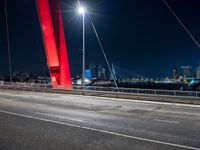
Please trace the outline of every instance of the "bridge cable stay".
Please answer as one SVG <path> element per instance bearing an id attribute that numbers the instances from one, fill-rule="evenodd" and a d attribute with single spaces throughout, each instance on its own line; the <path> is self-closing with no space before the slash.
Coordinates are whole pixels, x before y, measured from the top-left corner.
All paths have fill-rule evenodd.
<path id="1" fill-rule="evenodd" d="M 5 10 L 6 23 L 6 27 L 7 41 L 7 45 L 8 55 L 9 67 L 10 81 L 11 83 L 12 81 L 12 63 L 11 59 L 10 44 L 9 30 L 8 21 L 8 16 L 7 5 L 6 0 L 4 0 Z"/>
<path id="2" fill-rule="evenodd" d="M 166 0 L 163 0 L 163 2 L 170 11 L 174 16 L 183 28 L 186 32 L 192 39 L 198 47 L 199 48 L 200 48 L 200 44 L 192 34 L 190 31 L 184 24 L 181 20 L 176 14 L 174 11 L 167 2 Z"/>
<path id="3" fill-rule="evenodd" d="M 114 76 L 112 74 L 113 79 L 114 77 L 116 81 L 117 79 L 116 73 L 114 68 L 114 64 L 112 62 L 111 67 L 112 65 L 112 69 Z"/>
<path id="4" fill-rule="evenodd" d="M 78 6 L 80 6 L 80 0 L 77 0 Z"/>
<path id="5" fill-rule="evenodd" d="M 137 79 L 135 78 L 140 79 L 145 78 L 145 77 L 136 73 L 126 69 L 119 66 L 117 66 L 113 64 L 112 65 L 113 69 L 119 80 L 120 79 Z"/>
<path id="6" fill-rule="evenodd" d="M 90 16 L 89 15 L 89 19 L 91 23 L 91 24 L 96 36 L 101 49 L 104 57 L 105 59 L 110 72 L 111 72 L 111 73 L 113 77 L 114 83 L 116 87 L 118 92 L 119 92 L 119 88 L 116 80 L 117 79 L 114 73 L 113 74 L 113 70 L 112 70 L 109 62 L 107 57 L 103 46 L 100 39 L 94 24 Z"/>

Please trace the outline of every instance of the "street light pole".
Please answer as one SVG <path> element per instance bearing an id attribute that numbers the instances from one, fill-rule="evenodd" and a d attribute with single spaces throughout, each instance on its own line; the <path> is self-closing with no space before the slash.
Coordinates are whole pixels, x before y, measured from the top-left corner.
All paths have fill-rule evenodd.
<path id="1" fill-rule="evenodd" d="M 82 15 L 82 20 L 83 18 L 82 22 L 83 20 L 83 44 L 82 42 L 83 46 L 82 44 L 83 48 L 83 51 L 82 62 L 83 60 L 82 65 L 82 87 L 84 91 L 85 87 L 85 18 L 86 8 L 85 7 L 80 5 L 80 7 L 79 5 L 77 12 L 78 10 L 78 13 Z"/>
<path id="2" fill-rule="evenodd" d="M 8 55 L 9 64 L 9 68 L 10 80 L 10 82 L 14 81 L 12 79 L 12 65 L 11 56 L 10 47 L 10 43 L 9 39 L 10 41 L 9 34 L 8 19 L 8 17 L 7 4 L 6 0 L 4 2 L 5 6 L 5 10 L 6 20 L 6 26 L 7 40 Z"/>
<path id="3" fill-rule="evenodd" d="M 85 13 L 83 12 L 82 16 L 83 14 L 83 59 L 82 57 L 83 61 L 82 63 L 83 67 L 82 65 L 82 72 L 83 70 L 82 75 L 82 87 L 84 91 L 85 87 Z"/>

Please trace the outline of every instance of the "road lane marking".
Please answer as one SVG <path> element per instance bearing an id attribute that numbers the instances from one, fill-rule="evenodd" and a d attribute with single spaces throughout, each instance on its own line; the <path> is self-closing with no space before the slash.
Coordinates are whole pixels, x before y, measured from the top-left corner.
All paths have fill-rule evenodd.
<path id="1" fill-rule="evenodd" d="M 71 118 L 69 117 L 55 115 L 44 113 L 39 113 L 35 112 L 38 114 L 47 116 L 52 117 L 63 119 L 74 121 L 79 122 L 85 122 L 83 120 Z"/>
<path id="2" fill-rule="evenodd" d="M 45 107 L 46 107 L 48 106 L 44 104 L 34 103 L 33 104 L 33 105 Z"/>
<path id="3" fill-rule="evenodd" d="M 15 102 L 13 101 L 18 101 L 20 99 L 6 99 L 2 98 L 4 99 L 1 98 L 0 100 L 12 102 L 11 101 Z"/>
<path id="4" fill-rule="evenodd" d="M 153 119 L 154 121 L 167 123 L 179 124 L 181 122 L 176 121 L 164 120 L 157 119 Z"/>
<path id="5" fill-rule="evenodd" d="M 109 131 L 98 129 L 87 127 L 82 126 L 78 125 L 71 124 L 58 121 L 51 120 L 43 118 L 36 117 L 22 114 L 18 113 L 11 112 L 2 110 L 0 110 L 1 113 L 10 114 L 8 115 L 13 115 L 26 118 L 38 120 L 46 122 L 55 123 L 53 124 L 58 124 L 62 125 L 69 126 L 76 128 L 82 129 L 89 130 L 102 133 L 106 134 L 115 135 L 113 136 L 118 136 L 131 139 L 143 141 L 153 143 L 166 145 L 176 147 L 192 150 L 200 150 L 200 148 L 199 148 L 188 146 L 177 144 L 171 143 L 160 141 L 144 138 L 128 135 L 114 132 L 110 131 Z"/>
<path id="6" fill-rule="evenodd" d="M 200 108 L 200 105 L 190 104 L 173 103 L 167 102 L 150 101 L 146 100 L 130 99 L 131 100 L 127 99 L 117 98 L 106 97 L 90 96 L 84 96 L 78 95 L 81 97 L 85 97 L 92 98 L 92 97 L 102 100 L 106 100 L 104 101 L 108 100 L 113 101 L 130 102 L 135 102 L 147 104 L 149 103 L 150 104 L 158 104 L 169 105 L 176 106 L 185 107 Z"/>
<path id="7" fill-rule="evenodd" d="M 15 101 L 13 100 L 8 100 L 10 99 L 6 100 L 6 99 L 3 101 Z"/>

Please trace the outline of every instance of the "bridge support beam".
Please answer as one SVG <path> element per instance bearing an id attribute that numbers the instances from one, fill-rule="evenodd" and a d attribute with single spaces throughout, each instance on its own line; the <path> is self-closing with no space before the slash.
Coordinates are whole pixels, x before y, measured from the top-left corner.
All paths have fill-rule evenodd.
<path id="1" fill-rule="evenodd" d="M 40 21 L 43 37 L 46 53 L 48 64 L 49 69 L 50 71 L 50 75 L 53 87 L 55 88 L 70 89 L 72 88 L 72 83 L 71 79 L 69 63 L 66 45 L 65 37 L 64 33 L 64 29 L 61 10 L 60 5 L 60 1 L 58 0 L 37 0 L 37 4 Z"/>

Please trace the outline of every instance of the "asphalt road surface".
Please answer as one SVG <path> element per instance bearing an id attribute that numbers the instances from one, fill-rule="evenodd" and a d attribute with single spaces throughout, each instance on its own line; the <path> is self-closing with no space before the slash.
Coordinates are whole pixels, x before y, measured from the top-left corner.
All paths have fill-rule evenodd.
<path id="1" fill-rule="evenodd" d="M 140 101 L 134 100 L 128 100 L 108 98 L 101 98 L 95 97 L 45 93 L 4 90 L 0 89 L 0 150 L 200 150 L 200 106 L 190 105 Z"/>

